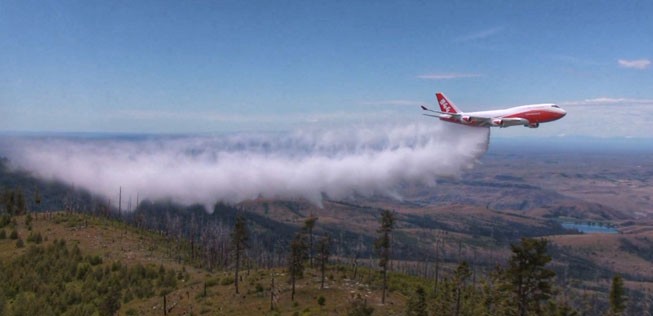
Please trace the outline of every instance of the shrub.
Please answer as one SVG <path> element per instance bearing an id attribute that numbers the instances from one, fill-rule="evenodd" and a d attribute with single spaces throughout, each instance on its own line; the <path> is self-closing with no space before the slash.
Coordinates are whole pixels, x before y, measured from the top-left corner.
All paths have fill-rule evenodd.
<path id="1" fill-rule="evenodd" d="M 40 232 L 35 234 L 32 232 L 28 235 L 27 242 L 32 242 L 38 244 L 40 244 L 43 240 L 43 238 Z"/>
<path id="2" fill-rule="evenodd" d="M 161 275 L 159 275 L 158 284 L 158 285 L 162 287 L 175 288 L 177 284 L 177 280 L 175 277 L 175 273 L 172 269 L 168 270 L 163 269 L 162 271 L 163 271 Z"/>
<path id="3" fill-rule="evenodd" d="M 95 256 L 89 257 L 88 258 L 89 263 L 93 266 L 95 266 L 101 264 L 102 264 L 102 258 L 100 256 L 96 255 Z"/>
<path id="4" fill-rule="evenodd" d="M 80 280 L 86 279 L 85 278 L 90 269 L 90 267 L 89 263 L 78 263 L 77 270 L 77 279 Z"/>
<path id="5" fill-rule="evenodd" d="M 24 247 L 24 243 L 22 239 L 21 240 L 20 238 L 16 240 L 16 248 L 22 248 Z"/>
<path id="6" fill-rule="evenodd" d="M 7 214 L 5 214 L 0 217 L 0 228 L 2 228 L 10 224 L 11 222 L 11 217 Z"/>
<path id="7" fill-rule="evenodd" d="M 174 289 L 172 288 L 162 288 L 159 293 L 160 296 L 165 296 L 171 293 Z"/>
<path id="8" fill-rule="evenodd" d="M 220 284 L 224 286 L 230 285 L 234 283 L 234 278 L 232 277 L 226 277 L 221 280 Z"/>
<path id="9" fill-rule="evenodd" d="M 317 300 L 317 302 L 320 306 L 324 306 L 326 301 L 327 300 L 323 297 L 325 296 L 319 296 Z"/>
<path id="10" fill-rule="evenodd" d="M 212 287 L 218 284 L 220 280 L 220 279 L 216 277 L 217 278 L 210 278 L 205 281 L 205 285 L 207 288 Z"/>
<path id="11" fill-rule="evenodd" d="M 347 309 L 347 315 L 352 316 L 365 316 L 372 315 L 374 308 L 368 305 L 366 300 L 361 297 L 360 294 L 357 294 L 350 303 Z"/>
<path id="12" fill-rule="evenodd" d="M 3 228 L 1 231 L 0 229 L 0 240 L 6 239 L 7 237 L 6 232 Z"/>
<path id="13" fill-rule="evenodd" d="M 119 261 L 115 261 L 112 263 L 111 270 L 112 272 L 116 272 L 122 269 L 122 263 Z"/>
<path id="14" fill-rule="evenodd" d="M 18 233 L 16 229 L 13 229 L 11 233 L 10 234 L 10 239 L 15 240 L 19 238 Z"/>

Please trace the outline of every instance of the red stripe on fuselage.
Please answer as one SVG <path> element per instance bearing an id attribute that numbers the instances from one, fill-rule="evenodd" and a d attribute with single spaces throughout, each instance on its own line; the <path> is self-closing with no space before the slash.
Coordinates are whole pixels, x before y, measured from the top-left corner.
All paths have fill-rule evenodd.
<path id="1" fill-rule="evenodd" d="M 533 109 L 530 110 L 514 114 L 503 116 L 506 118 L 522 118 L 526 119 L 531 123 L 541 123 L 553 121 L 559 119 L 565 115 L 554 111 L 549 111 L 545 109 Z"/>

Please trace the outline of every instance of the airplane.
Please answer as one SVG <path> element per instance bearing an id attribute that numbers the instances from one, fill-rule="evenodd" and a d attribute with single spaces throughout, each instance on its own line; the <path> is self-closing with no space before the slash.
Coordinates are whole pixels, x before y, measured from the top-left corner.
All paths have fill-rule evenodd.
<path id="1" fill-rule="evenodd" d="M 432 110 L 421 104 L 422 110 L 438 114 L 424 114 L 424 115 L 438 118 L 444 121 L 471 126 L 486 127 L 498 127 L 502 128 L 521 125 L 531 128 L 538 128 L 541 123 L 549 122 L 557 120 L 565 116 L 567 112 L 555 104 L 550 103 L 542 104 L 525 105 L 505 109 L 474 112 L 461 112 L 453 103 L 449 101 L 443 93 L 438 92 L 436 95 L 438 102 L 441 111 Z"/>

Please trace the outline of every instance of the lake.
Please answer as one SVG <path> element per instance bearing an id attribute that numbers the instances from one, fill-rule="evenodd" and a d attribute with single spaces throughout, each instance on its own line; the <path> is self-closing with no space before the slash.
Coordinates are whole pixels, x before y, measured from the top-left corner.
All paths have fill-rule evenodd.
<path id="1" fill-rule="evenodd" d="M 616 228 L 607 226 L 592 225 L 567 222 L 560 223 L 564 228 L 569 229 L 575 229 L 583 233 L 597 233 L 614 234 L 619 232 Z"/>

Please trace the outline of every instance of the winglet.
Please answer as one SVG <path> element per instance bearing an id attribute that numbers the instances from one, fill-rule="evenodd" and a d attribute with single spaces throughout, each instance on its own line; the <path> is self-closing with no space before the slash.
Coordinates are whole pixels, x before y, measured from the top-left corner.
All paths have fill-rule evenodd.
<path id="1" fill-rule="evenodd" d="M 430 110 L 428 108 L 423 105 L 420 105 L 421 109 L 426 111 Z"/>
<path id="2" fill-rule="evenodd" d="M 443 93 L 439 92 L 436 95 L 438 103 L 442 112 L 447 113 L 459 113 L 462 111 L 459 111 L 457 107 L 451 102 L 449 101 Z"/>

